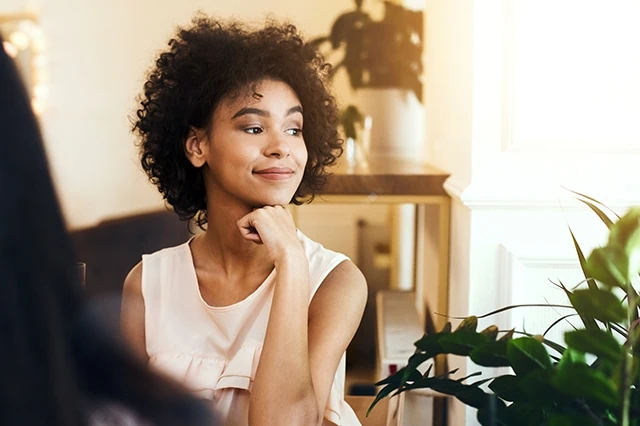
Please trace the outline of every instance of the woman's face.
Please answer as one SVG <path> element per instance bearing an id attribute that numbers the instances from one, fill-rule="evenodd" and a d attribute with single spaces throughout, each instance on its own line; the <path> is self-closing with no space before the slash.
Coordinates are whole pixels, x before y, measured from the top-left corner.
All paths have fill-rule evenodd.
<path id="1" fill-rule="evenodd" d="M 303 125 L 303 113 L 301 103 L 292 88 L 283 82 L 272 80 L 262 80 L 257 86 L 255 94 L 250 91 L 247 95 L 224 99 L 214 111 L 211 129 L 208 140 L 203 149 L 205 161 L 204 176 L 208 197 L 231 197 L 250 207 L 262 207 L 266 205 L 285 205 L 290 202 L 301 182 L 308 156 L 302 131 Z"/>

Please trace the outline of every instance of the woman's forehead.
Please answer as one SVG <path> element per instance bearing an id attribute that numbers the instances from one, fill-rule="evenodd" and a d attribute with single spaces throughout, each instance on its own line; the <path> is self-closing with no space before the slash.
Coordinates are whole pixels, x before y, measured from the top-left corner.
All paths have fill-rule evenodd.
<path id="1" fill-rule="evenodd" d="M 301 105 L 296 92 L 287 84 L 279 80 L 265 79 L 260 81 L 247 84 L 224 97 L 219 104 L 216 110 L 223 116 L 230 118 L 240 109 L 249 107 L 265 109 L 280 109 L 287 110 L 294 106 Z"/>

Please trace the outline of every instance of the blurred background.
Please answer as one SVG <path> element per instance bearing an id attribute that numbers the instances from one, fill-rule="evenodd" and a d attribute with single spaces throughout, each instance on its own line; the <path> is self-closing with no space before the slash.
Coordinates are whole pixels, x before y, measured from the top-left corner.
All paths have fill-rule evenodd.
<path id="1" fill-rule="evenodd" d="M 563 188 L 590 194 L 620 212 L 640 201 L 640 48 L 640 2 L 629 0 L 417 0 L 389 2 L 421 13 L 419 86 L 415 106 L 394 115 L 417 141 L 409 141 L 404 133 L 394 140 L 397 157 L 435 166 L 451 175 L 444 186 L 451 199 L 449 252 L 448 313 L 459 316 L 484 313 L 508 304 L 563 301 L 547 278 L 579 282 L 580 272 L 567 229 L 569 222 L 585 250 L 601 243 L 606 232 Z M 0 25 L 29 83 L 67 222 L 87 269 L 87 291 L 116 295 L 126 272 L 142 254 L 186 239 L 187 228 L 164 211 L 162 199 L 139 169 L 129 121 L 147 70 L 178 24 L 187 24 L 196 10 L 261 23 L 266 15 L 295 22 L 309 38 L 327 36 L 338 17 L 356 8 L 349 0 L 295 1 L 109 0 L 1 0 Z M 370 383 L 375 361 L 375 292 L 393 287 L 411 290 L 412 283 L 395 282 L 389 269 L 395 258 L 409 267 L 430 271 L 433 261 L 428 243 L 424 260 L 397 256 L 397 239 L 413 241 L 418 232 L 433 233 L 432 210 L 427 209 L 425 226 L 416 228 L 416 217 L 398 207 L 321 204 L 301 207 L 295 212 L 299 226 L 309 237 L 351 257 L 363 269 L 370 285 L 370 302 L 360 330 L 350 350 L 349 366 L 353 383 Z M 374 114 L 362 88 L 356 88 L 344 67 L 334 77 L 335 94 L 343 108 L 354 103 L 365 115 Z M 554 312 L 515 311 L 492 318 L 491 323 L 542 330 L 559 315 Z M 472 424 L 475 414 L 468 408 L 452 403 L 449 424 Z M 384 19 L 385 2 L 365 0 L 362 7 L 373 20 Z M 330 62 L 339 64 L 345 50 L 326 48 Z M 374 118 L 369 137 L 389 130 Z"/>

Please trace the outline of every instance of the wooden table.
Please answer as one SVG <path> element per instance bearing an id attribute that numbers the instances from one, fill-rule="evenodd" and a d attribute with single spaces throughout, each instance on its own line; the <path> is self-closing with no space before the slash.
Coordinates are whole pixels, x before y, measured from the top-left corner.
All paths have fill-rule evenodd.
<path id="1" fill-rule="evenodd" d="M 329 178 L 321 193 L 315 199 L 313 203 L 371 204 L 414 204 L 416 208 L 415 270 L 414 275 L 415 307 L 424 331 L 431 333 L 442 328 L 446 321 L 445 316 L 433 316 L 432 313 L 448 314 L 448 308 L 450 225 L 451 201 L 443 186 L 449 174 L 432 166 L 396 161 L 371 163 L 365 168 L 337 168 Z M 433 424 L 442 424 L 445 403 L 441 398 L 435 398 L 433 409 Z M 435 374 L 441 374 L 447 370 L 446 357 L 438 357 L 435 361 Z M 391 404 L 398 404 L 401 399 L 395 398 Z M 426 275 L 436 277 L 426 279 Z M 402 413 L 405 408 L 398 408 Z M 392 423 L 387 418 L 387 425 Z"/>
<path id="2" fill-rule="evenodd" d="M 416 295 L 416 309 L 428 332 L 428 324 L 440 328 L 446 322 L 443 317 L 430 318 L 430 312 L 446 314 L 448 310 L 448 283 L 450 231 L 450 198 L 442 186 L 450 174 L 431 166 L 397 161 L 387 161 L 383 163 L 371 163 L 365 168 L 337 168 L 329 178 L 323 190 L 315 199 L 313 203 L 374 204 L 403 204 L 407 203 L 416 205 L 416 227 L 414 287 Z M 425 283 L 425 254 L 427 248 L 437 256 L 437 283 Z M 437 228 L 430 230 L 428 226 L 427 208 L 437 211 Z"/>

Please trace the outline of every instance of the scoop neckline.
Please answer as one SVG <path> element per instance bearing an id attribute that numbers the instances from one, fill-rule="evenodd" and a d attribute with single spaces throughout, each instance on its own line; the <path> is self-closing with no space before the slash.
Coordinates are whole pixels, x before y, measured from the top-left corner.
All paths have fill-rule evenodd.
<path id="1" fill-rule="evenodd" d="M 205 301 L 200 290 L 194 259 L 190 244 L 196 237 L 194 234 L 184 245 L 185 249 L 185 253 L 189 261 L 191 276 L 197 296 L 204 307 L 211 311 L 215 311 L 219 312 L 233 310 L 247 303 L 254 298 L 266 288 L 268 287 L 275 273 L 275 266 L 268 275 L 253 292 L 243 299 L 230 305 L 218 306 L 212 306 Z"/>

